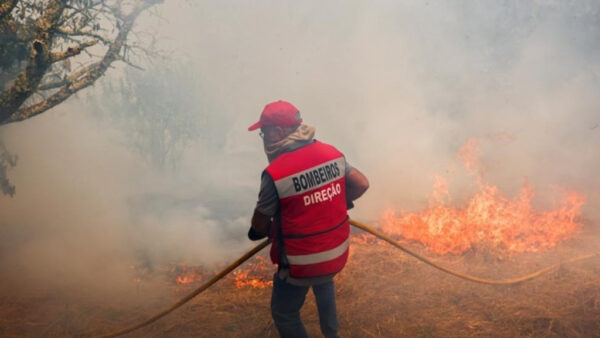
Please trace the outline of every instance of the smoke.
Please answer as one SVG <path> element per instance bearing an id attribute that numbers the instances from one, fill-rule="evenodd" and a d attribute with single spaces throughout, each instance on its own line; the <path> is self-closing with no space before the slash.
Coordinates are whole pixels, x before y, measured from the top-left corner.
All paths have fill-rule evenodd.
<path id="1" fill-rule="evenodd" d="M 3 292 L 47 292 L 66 289 L 73 293 L 94 291 L 98 296 L 127 294 L 135 287 L 133 265 L 157 274 L 169 263 L 182 263 L 211 267 L 241 253 L 249 245 L 244 237 L 248 222 L 245 214 L 251 212 L 252 198 L 231 179 L 226 188 L 213 183 L 228 172 L 219 161 L 215 161 L 202 171 L 195 165 L 196 175 L 182 171 L 169 175 L 144 163 L 141 157 L 128 147 L 127 135 L 80 109 L 86 105 L 75 100 L 50 113 L 6 129 L 3 135 L 7 147 L 23 158 L 9 177 L 18 189 L 14 198 L 2 197 L 0 231 L 3 241 L 0 247 L 0 264 L 4 277 Z M 238 190 L 238 196 L 230 198 L 226 189 Z M 193 162 L 203 162 L 198 157 Z"/>
<path id="2" fill-rule="evenodd" d="M 353 165 L 368 176 L 372 187 L 356 205 L 350 216 L 367 221 L 377 220 L 385 208 L 414 211 L 425 206 L 436 174 L 448 175 L 456 204 L 469 196 L 474 188 L 468 175 L 456 163 L 458 149 L 470 138 L 480 139 L 486 181 L 497 185 L 511 197 L 526 179 L 537 189 L 536 203 L 543 207 L 551 206 L 556 186 L 579 190 L 588 197 L 583 216 L 593 224 L 600 224 L 600 180 L 596 179 L 600 145 L 600 6 L 596 1 L 564 2 L 395 2 L 292 2 L 268 1 L 259 3 L 219 2 L 197 4 L 169 2 L 156 10 L 160 17 L 143 17 L 136 28 L 155 32 L 161 48 L 172 52 L 171 61 L 147 65 L 147 72 L 184 68 L 194 79 L 182 81 L 176 92 L 188 96 L 185 118 L 197 127 L 199 135 L 185 144 L 176 169 L 165 173 L 144 160 L 131 148 L 131 130 L 98 116 L 88 94 L 98 102 L 114 100 L 99 86 L 34 119 L 3 127 L 1 133 L 8 151 L 19 155 L 19 164 L 6 172 L 16 187 L 16 197 L 0 196 L 0 265 L 8 290 L 34 285 L 49 290 L 86 285 L 110 292 L 119 284 L 128 289 L 131 275 L 129 265 L 143 262 L 155 269 L 172 261 L 209 265 L 227 262 L 252 245 L 245 238 L 258 190 L 260 173 L 266 162 L 258 136 L 246 131 L 266 103 L 281 98 L 295 103 L 307 124 L 316 126 L 318 139 L 336 145 Z M 120 81 L 124 72 L 117 68 L 100 81 Z M 126 115 L 128 111 L 112 111 L 116 115 Z M 175 100 L 164 106 L 180 104 Z"/>

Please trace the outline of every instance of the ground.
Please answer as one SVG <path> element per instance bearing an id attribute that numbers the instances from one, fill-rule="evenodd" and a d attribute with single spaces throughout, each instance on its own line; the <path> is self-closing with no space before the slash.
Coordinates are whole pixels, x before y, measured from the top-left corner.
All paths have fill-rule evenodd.
<path id="1" fill-rule="evenodd" d="M 434 269 L 391 247 L 368 237 L 353 240 L 349 265 L 335 278 L 341 337 L 600 337 L 600 256 L 562 266 L 528 282 L 511 286 L 489 286 L 462 280 Z M 178 286 L 171 276 L 165 276 L 160 283 L 133 283 L 127 297 L 74 296 L 67 291 L 59 291 L 42 296 L 4 293 L 0 296 L 0 337 L 76 337 L 106 334 L 144 319 L 165 308 L 199 286 L 202 281 Z M 232 277 L 221 281 L 174 312 L 154 323 L 129 335 L 129 337 L 278 337 L 269 314 L 270 288 L 236 287 Z M 508 254 L 499 249 L 478 247 L 460 256 L 436 256 L 416 244 L 410 244 L 412 248 L 445 266 L 473 275 L 490 278 L 508 278 L 522 275 L 561 261 L 597 250 L 599 239 L 589 231 L 584 231 L 570 240 L 542 253 Z M 314 299 L 311 292 L 302 311 L 303 320 L 311 337 L 319 337 L 318 319 Z"/>

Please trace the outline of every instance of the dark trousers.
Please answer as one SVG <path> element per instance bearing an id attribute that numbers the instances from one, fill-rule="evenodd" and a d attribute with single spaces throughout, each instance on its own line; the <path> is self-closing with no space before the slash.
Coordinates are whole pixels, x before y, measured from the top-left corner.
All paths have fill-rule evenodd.
<path id="1" fill-rule="evenodd" d="M 298 286 L 290 284 L 283 280 L 275 273 L 273 281 L 273 286 L 271 302 L 271 312 L 276 326 L 282 338 L 304 338 L 308 336 L 300 317 L 300 311 L 310 286 Z M 334 282 L 330 281 L 324 283 L 312 286 L 313 292 L 315 296 L 319 315 L 320 325 L 321 331 L 325 337 L 339 337 L 337 332 L 338 328 L 334 286 Z"/>

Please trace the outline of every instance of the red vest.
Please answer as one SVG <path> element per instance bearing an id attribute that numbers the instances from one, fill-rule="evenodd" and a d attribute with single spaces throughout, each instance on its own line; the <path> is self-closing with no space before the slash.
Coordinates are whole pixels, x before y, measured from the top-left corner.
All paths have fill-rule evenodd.
<path id="1" fill-rule="evenodd" d="M 297 278 L 306 278 L 327 275 L 340 271 L 347 261 L 349 240 L 349 221 L 346 207 L 345 160 L 344 155 L 332 146 L 316 141 L 298 149 L 279 155 L 265 170 L 273 179 L 280 202 L 280 214 L 272 228 L 273 243 L 271 249 L 271 258 L 273 262 L 289 268 L 290 276 Z"/>

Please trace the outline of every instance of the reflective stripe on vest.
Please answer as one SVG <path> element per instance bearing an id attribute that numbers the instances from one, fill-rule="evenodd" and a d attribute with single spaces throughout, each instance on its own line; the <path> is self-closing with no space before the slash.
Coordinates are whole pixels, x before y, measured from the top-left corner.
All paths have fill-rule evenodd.
<path id="1" fill-rule="evenodd" d="M 290 264 L 301 265 L 306 265 L 319 263 L 328 261 L 336 258 L 340 256 L 345 253 L 348 248 L 349 244 L 349 239 L 346 239 L 342 244 L 332 249 L 325 251 L 317 253 L 304 255 L 287 255 L 288 260 Z"/>
<path id="2" fill-rule="evenodd" d="M 316 165 L 315 166 L 280 179 L 275 182 L 275 183 L 280 199 L 301 194 L 308 190 L 316 189 L 328 185 L 334 180 L 344 176 L 345 170 L 345 159 L 341 157 L 330 161 Z M 336 194 L 336 190 L 333 190 L 332 194 Z M 327 199 L 327 195 L 325 195 L 323 199 Z"/>

